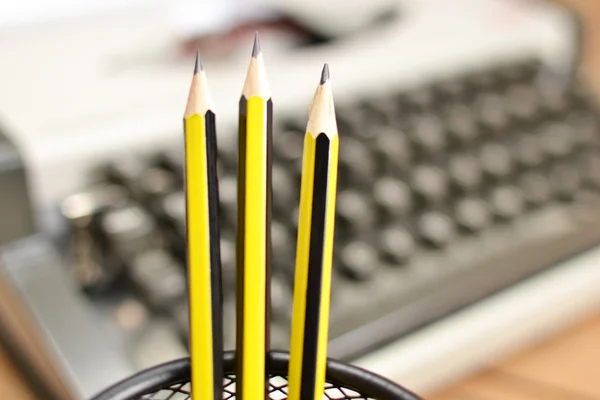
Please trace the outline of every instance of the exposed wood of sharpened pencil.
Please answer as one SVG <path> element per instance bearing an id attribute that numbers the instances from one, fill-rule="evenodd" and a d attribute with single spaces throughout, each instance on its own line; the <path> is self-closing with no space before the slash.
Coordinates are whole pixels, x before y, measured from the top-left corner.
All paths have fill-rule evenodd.
<path id="1" fill-rule="evenodd" d="M 292 326 L 290 353 L 288 395 L 290 400 L 321 400 L 323 396 L 328 335 L 332 260 L 339 143 L 328 65 L 326 63 L 310 109 L 304 144 L 299 222 L 297 243 Z"/>
<path id="2" fill-rule="evenodd" d="M 189 278 L 190 339 L 192 397 L 217 400 L 223 398 L 221 392 L 223 377 L 222 365 L 223 349 L 221 266 L 218 218 L 218 188 L 216 164 L 217 151 L 215 117 L 213 103 L 207 86 L 206 77 L 198 54 L 184 118 L 185 142 L 185 176 L 187 219 L 188 270 Z"/>
<path id="3" fill-rule="evenodd" d="M 272 102 L 262 55 L 257 35 L 255 36 L 254 47 L 239 105 L 238 219 L 236 260 L 237 276 L 236 301 L 237 328 L 236 337 L 237 367 L 236 386 L 237 396 L 243 400 L 264 399 L 267 393 L 266 354 L 269 348 L 271 229 L 272 177 Z"/>

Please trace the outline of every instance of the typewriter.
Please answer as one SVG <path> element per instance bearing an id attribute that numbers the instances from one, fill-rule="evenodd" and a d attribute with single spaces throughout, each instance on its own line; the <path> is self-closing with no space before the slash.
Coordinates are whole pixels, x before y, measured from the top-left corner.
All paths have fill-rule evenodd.
<path id="1" fill-rule="evenodd" d="M 277 56 L 264 49 L 276 111 L 274 134 L 273 207 L 272 347 L 285 349 L 289 338 L 303 131 L 308 104 L 322 61 L 330 63 L 340 135 L 340 154 L 329 356 L 366 366 L 418 389 L 432 387 L 517 345 L 560 326 L 600 301 L 593 285 L 600 277 L 587 255 L 600 241 L 600 120 L 591 89 L 577 76 L 579 28 L 571 13 L 546 2 L 456 2 L 453 6 L 413 5 L 397 23 L 314 48 Z M 46 85 L 38 96 L 0 97 L 14 137 L 29 164 L 42 226 L 52 241 L 39 254 L 53 253 L 52 264 L 22 260 L 23 244 L 6 250 L 10 273 L 47 330 L 57 354 L 80 394 L 89 395 L 131 372 L 187 354 L 188 327 L 186 295 L 185 230 L 180 116 L 190 78 L 189 66 L 144 65 L 146 69 L 121 70 L 110 75 L 104 61 L 130 50 L 133 44 L 157 35 L 160 17 L 150 9 L 137 30 L 130 32 L 128 15 L 67 30 L 49 29 L 44 38 L 23 36 L 2 45 L 18 66 L 35 56 L 21 51 L 32 46 L 57 46 L 70 36 L 72 66 L 57 58 L 35 76 Z M 234 238 L 236 215 L 236 105 L 245 66 L 218 68 L 205 63 L 219 114 L 219 161 L 226 348 L 234 348 Z M 86 40 L 105 34 L 105 48 L 86 48 Z M 513 327 L 516 318 L 520 328 L 490 344 L 490 335 Z M 462 353 L 454 366 L 442 365 L 446 355 Z M 10 84 L 18 87 L 28 76 L 21 73 Z M 81 96 L 92 93 L 93 102 L 81 102 Z M 47 78 L 61 69 L 55 81 Z M 60 86 L 63 95 L 52 100 Z M 87 73 L 77 72 L 89 62 Z"/>

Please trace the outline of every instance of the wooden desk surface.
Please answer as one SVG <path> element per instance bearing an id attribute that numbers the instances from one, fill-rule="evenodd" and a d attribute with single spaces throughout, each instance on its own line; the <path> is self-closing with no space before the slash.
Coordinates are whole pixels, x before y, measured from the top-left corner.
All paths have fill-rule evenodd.
<path id="1" fill-rule="evenodd" d="M 36 397 L 30 392 L 22 378 L 12 365 L 4 348 L 0 347 L 0 399 L 31 400 L 36 400 Z"/>
<path id="2" fill-rule="evenodd" d="M 583 323 L 559 335 L 479 373 L 472 377 L 429 398 L 429 400 L 587 400 L 600 400 L 600 313 Z"/>

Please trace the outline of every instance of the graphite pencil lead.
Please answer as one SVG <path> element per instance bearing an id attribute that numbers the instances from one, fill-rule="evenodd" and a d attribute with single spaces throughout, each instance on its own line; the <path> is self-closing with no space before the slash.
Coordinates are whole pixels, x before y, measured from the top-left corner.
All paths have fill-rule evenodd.
<path id="1" fill-rule="evenodd" d="M 258 35 L 258 31 L 255 32 L 254 41 L 252 55 L 252 57 L 256 58 L 261 52 L 261 49 Z"/>
<path id="2" fill-rule="evenodd" d="M 250 60 L 246 78 L 242 92 L 242 94 L 247 100 L 254 96 L 262 97 L 265 100 L 270 98 L 271 96 L 263 58 L 258 41 L 258 37 L 257 35 L 253 55 Z"/>
<path id="3" fill-rule="evenodd" d="M 215 113 L 214 104 L 208 86 L 205 72 L 203 69 L 200 57 L 197 57 L 196 62 L 195 71 L 193 75 L 184 116 L 186 118 L 194 114 L 203 115 L 209 110 Z"/>
<path id="4" fill-rule="evenodd" d="M 316 137 L 321 133 L 325 133 L 330 139 L 338 134 L 331 84 L 329 80 L 329 69 L 327 64 L 325 64 L 319 85 L 318 85 L 310 107 L 307 128 L 307 132 Z"/>
<path id="5" fill-rule="evenodd" d="M 321 85 L 325 84 L 329 79 L 330 76 L 329 71 L 329 67 L 327 63 L 325 63 L 322 72 L 320 82 Z"/>
<path id="6" fill-rule="evenodd" d="M 197 74 L 201 71 L 203 71 L 203 66 L 202 61 L 198 50 L 196 53 L 194 72 L 194 74 Z"/>

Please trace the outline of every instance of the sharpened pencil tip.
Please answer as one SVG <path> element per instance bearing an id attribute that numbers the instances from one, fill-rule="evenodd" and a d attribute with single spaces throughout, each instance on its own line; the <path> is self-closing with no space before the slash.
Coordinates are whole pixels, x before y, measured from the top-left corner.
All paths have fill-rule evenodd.
<path id="1" fill-rule="evenodd" d="M 252 57 L 256 57 L 261 53 L 261 49 L 259 40 L 258 35 L 258 31 L 255 32 L 254 41 L 252 55 Z"/>
<path id="2" fill-rule="evenodd" d="M 322 72 L 320 82 L 321 85 L 325 84 L 329 79 L 330 77 L 329 68 L 327 63 L 325 63 Z"/>
<path id="3" fill-rule="evenodd" d="M 194 70 L 194 74 L 196 74 L 203 70 L 203 66 L 202 61 L 198 50 L 196 53 L 195 65 Z"/>

